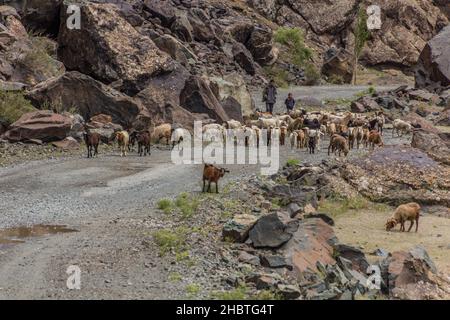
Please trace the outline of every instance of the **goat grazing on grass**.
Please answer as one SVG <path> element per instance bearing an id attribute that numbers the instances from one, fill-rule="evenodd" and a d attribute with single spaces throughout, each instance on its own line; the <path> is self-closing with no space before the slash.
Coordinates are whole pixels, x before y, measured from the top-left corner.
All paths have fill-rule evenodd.
<path id="1" fill-rule="evenodd" d="M 151 145 L 151 136 L 149 132 L 147 131 L 143 131 L 145 132 L 140 132 L 137 134 L 138 152 L 139 156 L 143 156 L 150 155 L 151 153 L 151 149 L 150 151 Z"/>
<path id="2" fill-rule="evenodd" d="M 411 222 L 408 232 L 410 232 L 414 224 L 414 220 L 416 223 L 416 233 L 418 230 L 418 228 L 421 206 L 415 202 L 411 202 L 411 203 L 400 205 L 395 211 L 392 217 L 388 219 L 385 226 L 387 231 L 392 230 L 398 224 L 400 224 L 400 231 L 403 232 L 405 231 L 405 224 L 406 220 Z"/>
<path id="3" fill-rule="evenodd" d="M 211 183 L 215 183 L 216 187 L 216 193 L 219 193 L 218 187 L 218 183 L 219 179 L 223 177 L 225 173 L 229 173 L 229 170 L 222 168 L 215 167 L 214 165 L 209 164 L 205 164 L 203 172 L 203 185 L 202 192 L 210 192 L 211 192 Z M 205 190 L 206 185 L 206 181 L 208 181 L 208 186 L 206 190 L 206 191 Z"/>
<path id="4" fill-rule="evenodd" d="M 86 128 L 86 132 L 84 134 L 84 138 L 88 153 L 87 158 L 91 158 L 98 155 L 98 148 L 101 138 L 100 134 L 95 132 L 90 132 L 90 130 Z"/>
<path id="5" fill-rule="evenodd" d="M 116 138 L 118 142 L 118 145 L 121 151 L 121 157 L 125 156 L 126 158 L 127 154 L 128 147 L 129 141 L 129 135 L 127 131 L 118 131 L 120 132 L 116 132 Z"/>

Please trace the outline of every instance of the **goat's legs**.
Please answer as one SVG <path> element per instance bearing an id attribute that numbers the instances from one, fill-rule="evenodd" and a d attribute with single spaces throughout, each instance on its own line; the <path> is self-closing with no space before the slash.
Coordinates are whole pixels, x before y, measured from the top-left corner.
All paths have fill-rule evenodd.
<path id="1" fill-rule="evenodd" d="M 205 179 L 203 179 L 203 184 L 202 191 L 204 194 L 205 190 Z"/>
<path id="2" fill-rule="evenodd" d="M 417 216 L 415 220 L 416 222 L 416 229 L 415 231 L 417 234 L 418 230 L 419 220 L 419 216 Z"/>
<path id="3" fill-rule="evenodd" d="M 408 232 L 410 232 L 414 224 L 414 220 L 412 220 L 410 226 L 408 230 Z"/>
<path id="4" fill-rule="evenodd" d="M 208 187 L 207 192 L 210 193 L 211 193 L 211 181 L 208 182 Z"/>

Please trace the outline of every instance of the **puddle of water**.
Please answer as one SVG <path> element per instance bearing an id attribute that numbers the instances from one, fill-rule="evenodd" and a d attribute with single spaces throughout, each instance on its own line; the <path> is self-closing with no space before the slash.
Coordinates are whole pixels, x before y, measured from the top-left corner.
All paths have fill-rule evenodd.
<path id="1" fill-rule="evenodd" d="M 35 225 L 28 227 L 17 227 L 4 229 L 0 229 L 0 248 L 9 246 L 20 243 L 24 243 L 26 238 L 57 234 L 60 233 L 64 233 L 77 232 L 78 230 L 67 228 L 66 226 L 58 225 Z"/>

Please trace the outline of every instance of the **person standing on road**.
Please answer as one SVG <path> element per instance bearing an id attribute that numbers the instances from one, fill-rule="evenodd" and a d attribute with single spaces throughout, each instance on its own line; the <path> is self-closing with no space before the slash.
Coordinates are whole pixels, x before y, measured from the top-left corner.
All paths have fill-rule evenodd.
<path id="1" fill-rule="evenodd" d="M 273 108 L 276 102 L 277 90 L 276 86 L 275 85 L 274 80 L 271 80 L 268 85 L 264 90 L 263 95 L 263 102 L 266 102 L 266 111 L 272 114 L 273 114 Z"/>
<path id="2" fill-rule="evenodd" d="M 285 104 L 287 109 L 287 113 L 289 114 L 294 110 L 296 102 L 292 95 L 292 93 L 289 93 L 287 99 L 285 100 Z"/>

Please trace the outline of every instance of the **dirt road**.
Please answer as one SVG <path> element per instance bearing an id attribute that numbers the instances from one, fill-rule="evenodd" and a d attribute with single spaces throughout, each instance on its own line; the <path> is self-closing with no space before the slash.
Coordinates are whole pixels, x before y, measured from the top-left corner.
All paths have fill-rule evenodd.
<path id="1" fill-rule="evenodd" d="M 169 150 L 154 149 L 150 157 L 140 158 L 133 154 L 124 159 L 116 155 L 102 155 L 94 160 L 78 157 L 61 160 L 37 161 L 0 170 L 0 230 L 7 228 L 42 224 L 65 225 L 78 231 L 67 233 L 26 238 L 22 244 L 0 243 L 0 299 L 74 298 L 79 299 L 108 298 L 165 299 L 183 298 L 178 285 L 167 280 L 170 270 L 154 250 L 149 250 L 143 239 L 147 238 L 149 229 L 157 229 L 159 224 L 155 202 L 164 197 L 174 197 L 183 192 L 200 192 L 201 165 L 174 165 L 170 160 Z M 296 158 L 303 162 L 317 163 L 328 158 L 324 147 L 318 154 L 310 156 L 305 151 L 297 152 L 285 147 L 280 152 L 280 165 L 284 164 L 288 158 Z M 228 165 L 231 173 L 225 177 L 221 185 L 260 173 L 258 165 Z M 82 290 L 69 290 L 66 285 L 67 275 L 66 270 L 71 265 L 79 266 L 82 272 Z M 207 279 L 208 275 L 200 267 L 195 273 L 196 277 Z M 388 139 L 386 143 L 397 144 L 407 140 Z M 355 152 L 350 155 L 355 158 L 366 151 Z"/>

